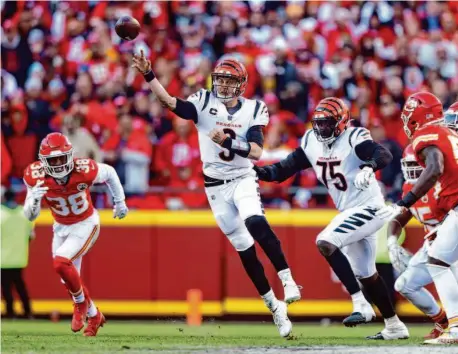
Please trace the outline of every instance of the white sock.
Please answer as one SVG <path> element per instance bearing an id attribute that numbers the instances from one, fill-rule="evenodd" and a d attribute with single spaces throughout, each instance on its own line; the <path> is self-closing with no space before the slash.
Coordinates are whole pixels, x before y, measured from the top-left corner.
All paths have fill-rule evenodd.
<path id="1" fill-rule="evenodd" d="M 384 319 L 385 325 L 386 327 L 390 327 L 398 325 L 401 321 L 399 319 L 397 315 L 393 316 L 394 317 Z"/>
<path id="2" fill-rule="evenodd" d="M 294 282 L 291 272 L 289 268 L 282 270 L 278 272 L 278 275 L 280 279 L 282 282 L 283 283 L 290 281 Z"/>
<path id="3" fill-rule="evenodd" d="M 278 305 L 278 301 L 272 289 L 270 291 L 265 294 L 261 296 L 264 301 L 266 305 L 269 309 L 271 311 L 275 311 Z"/>
<path id="4" fill-rule="evenodd" d="M 453 273 L 449 267 L 444 267 L 437 265 L 432 264 L 428 264 L 427 267 L 430 274 L 433 280 L 443 306 L 449 320 L 458 317 L 458 283 Z"/>
<path id="5" fill-rule="evenodd" d="M 88 311 L 88 317 L 93 317 L 97 315 L 97 309 L 93 301 L 91 299 L 89 304 Z"/>
<path id="6" fill-rule="evenodd" d="M 75 303 L 83 303 L 85 300 L 84 292 L 82 290 L 79 295 L 72 295 L 72 297 Z"/>
<path id="7" fill-rule="evenodd" d="M 361 310 L 361 306 L 367 304 L 369 304 L 361 291 L 360 291 L 356 293 L 352 295 L 351 294 L 351 298 L 353 303 L 353 312 L 360 312 Z"/>

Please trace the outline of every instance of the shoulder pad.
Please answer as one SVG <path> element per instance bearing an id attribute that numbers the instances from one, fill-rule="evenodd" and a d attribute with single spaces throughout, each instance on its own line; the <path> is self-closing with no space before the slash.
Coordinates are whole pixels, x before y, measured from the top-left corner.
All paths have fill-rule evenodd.
<path id="1" fill-rule="evenodd" d="M 24 171 L 24 175 L 23 177 L 24 181 L 27 185 L 31 187 L 35 185 L 38 180 L 46 178 L 45 177 L 45 173 L 43 165 L 40 161 L 36 161 L 27 166 L 27 167 Z"/>

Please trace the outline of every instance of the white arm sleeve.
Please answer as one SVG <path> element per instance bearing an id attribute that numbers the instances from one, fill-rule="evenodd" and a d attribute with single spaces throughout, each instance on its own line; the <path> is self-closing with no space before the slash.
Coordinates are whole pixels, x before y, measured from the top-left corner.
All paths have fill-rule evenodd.
<path id="1" fill-rule="evenodd" d="M 125 200 L 125 197 L 122 185 L 116 172 L 114 168 L 106 164 L 102 163 L 97 163 L 98 168 L 98 172 L 96 177 L 93 183 L 95 184 L 100 183 L 106 183 L 113 197 L 115 203 L 121 202 Z"/>
<path id="2" fill-rule="evenodd" d="M 29 221 L 33 221 L 34 220 L 39 216 L 41 208 L 40 201 L 35 201 L 30 190 L 33 189 L 26 184 L 27 188 L 27 193 L 26 198 L 24 204 L 23 212 L 25 216 Z"/>

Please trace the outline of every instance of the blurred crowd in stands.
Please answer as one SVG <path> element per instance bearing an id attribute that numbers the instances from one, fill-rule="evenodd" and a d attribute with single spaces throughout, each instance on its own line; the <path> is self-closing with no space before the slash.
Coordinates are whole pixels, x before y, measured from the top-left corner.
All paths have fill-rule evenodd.
<path id="1" fill-rule="evenodd" d="M 88 157 L 114 165 L 123 183 L 130 207 L 156 209 L 202 208 L 206 206 L 196 130 L 191 123 L 179 119 L 164 109 L 150 93 L 141 75 L 130 67 L 132 53 L 143 49 L 152 62 L 158 78 L 170 94 L 185 98 L 199 88 L 211 88 L 210 73 L 217 60 L 227 55 L 236 57 L 246 65 L 249 75 L 245 97 L 264 99 L 269 109 L 270 123 L 265 132 L 265 150 L 260 164 L 278 161 L 296 148 L 305 130 L 309 128 L 310 115 L 316 103 L 326 96 L 342 97 L 351 108 L 353 124 L 367 127 L 375 140 L 389 146 L 395 161 L 377 175 L 389 198 L 397 198 L 402 184 L 399 159 L 407 142 L 400 118 L 400 109 L 410 93 L 426 89 L 438 96 L 446 107 L 458 99 L 458 2 L 448 1 L 315 1 L 172 1 L 2 1 L 1 71 L 2 127 L 1 181 L 3 186 L 21 189 L 23 169 L 36 158 L 39 142 L 49 132 L 60 131 L 68 135 L 74 146 L 76 157 Z M 331 203 L 311 170 L 280 184 L 262 185 L 265 202 L 270 206 L 282 208 L 327 206 Z M 114 31 L 114 23 L 121 15 L 132 15 L 142 24 L 141 33 L 135 41 L 123 42 Z M 97 194 L 97 207 L 107 204 L 103 194 Z"/>

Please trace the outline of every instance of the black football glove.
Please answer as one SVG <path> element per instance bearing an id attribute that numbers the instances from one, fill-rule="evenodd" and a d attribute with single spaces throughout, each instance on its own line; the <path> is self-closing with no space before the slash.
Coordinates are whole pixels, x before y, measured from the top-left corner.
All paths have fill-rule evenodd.
<path id="1" fill-rule="evenodd" d="M 274 166 L 269 166 L 259 167 L 255 165 L 254 165 L 253 169 L 255 170 L 258 176 L 258 178 L 262 181 L 264 181 L 271 182 L 275 180 L 273 178 L 274 174 L 273 172 Z"/>

